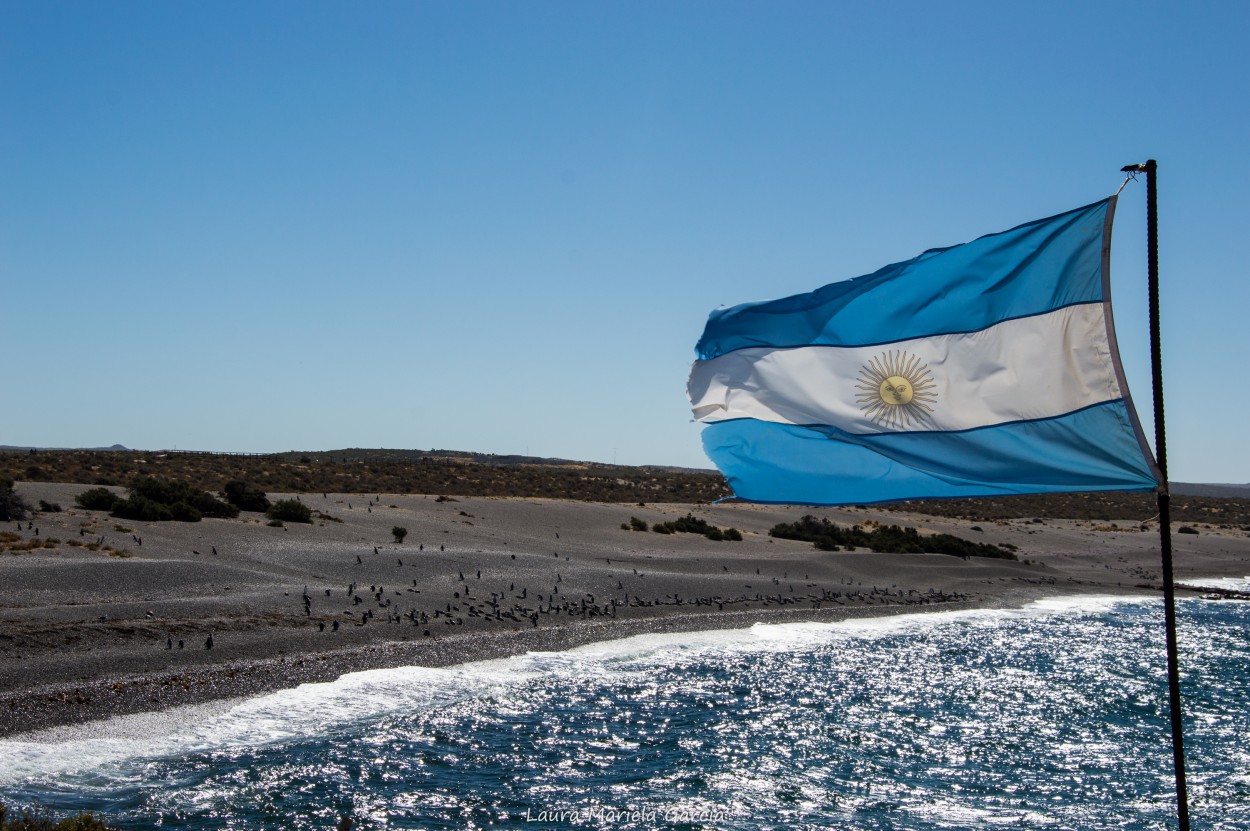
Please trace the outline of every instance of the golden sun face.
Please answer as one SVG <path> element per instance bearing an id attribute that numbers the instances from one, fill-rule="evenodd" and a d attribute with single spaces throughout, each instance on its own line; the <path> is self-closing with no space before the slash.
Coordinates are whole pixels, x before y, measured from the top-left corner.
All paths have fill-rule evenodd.
<path id="1" fill-rule="evenodd" d="M 933 410 L 931 406 L 938 399 L 930 370 L 918 357 L 899 350 L 891 350 L 874 357 L 860 371 L 857 398 L 861 410 L 877 424 L 890 429 L 905 428 L 924 421 Z"/>

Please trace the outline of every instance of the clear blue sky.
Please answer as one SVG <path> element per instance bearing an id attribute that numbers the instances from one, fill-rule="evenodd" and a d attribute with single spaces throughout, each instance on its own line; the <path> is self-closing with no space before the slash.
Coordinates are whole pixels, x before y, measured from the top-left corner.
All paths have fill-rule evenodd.
<path id="1" fill-rule="evenodd" d="M 712 307 L 791 294 L 1102 198 L 1120 186 L 1122 164 L 1158 158 L 1169 457 L 1173 480 L 1250 482 L 1244 356 L 1250 345 L 1250 283 L 1244 251 L 1250 224 L 1247 3 L 491 2 L 0 2 L 0 6 L 0 292 L 7 361 L 0 402 L 0 444 L 272 451 L 352 446 L 440 448 L 708 467 L 683 391 L 696 340 Z M 1122 196 L 1112 259 L 1117 321 L 1131 387 L 1151 430 L 1145 305 L 1144 182 Z"/>

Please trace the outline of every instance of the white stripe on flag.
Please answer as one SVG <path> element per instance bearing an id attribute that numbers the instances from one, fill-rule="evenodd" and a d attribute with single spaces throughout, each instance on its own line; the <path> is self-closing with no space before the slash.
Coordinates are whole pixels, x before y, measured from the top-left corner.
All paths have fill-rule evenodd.
<path id="1" fill-rule="evenodd" d="M 1102 303 L 1087 303 L 1001 323 L 973 333 L 916 338 L 883 346 L 861 347 L 808 346 L 784 349 L 766 348 L 740 349 L 693 365 L 689 387 L 695 418 L 708 422 L 747 418 L 784 424 L 827 425 L 855 434 L 909 431 L 949 431 L 1058 416 L 1121 397 L 1107 340 Z M 906 427 L 875 421 L 864 411 L 875 393 L 874 382 L 865 394 L 862 370 L 889 354 L 914 356 L 927 368 L 932 384 L 929 414 L 917 407 L 906 407 Z"/>

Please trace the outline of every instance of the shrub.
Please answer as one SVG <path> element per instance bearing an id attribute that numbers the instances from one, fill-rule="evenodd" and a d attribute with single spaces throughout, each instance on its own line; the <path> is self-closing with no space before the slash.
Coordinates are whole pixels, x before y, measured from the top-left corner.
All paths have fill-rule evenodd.
<path id="1" fill-rule="evenodd" d="M 648 524 L 644 521 L 636 517 L 631 516 L 629 523 L 630 530 L 644 532 L 648 531 Z"/>
<path id="2" fill-rule="evenodd" d="M 113 517 L 147 522 L 158 521 L 170 521 L 175 518 L 169 506 L 162 504 L 140 494 L 132 493 L 128 498 L 116 502 L 111 513 Z"/>
<path id="3" fill-rule="evenodd" d="M 407 529 L 399 526 L 392 527 L 392 533 L 396 543 L 402 544 L 408 532 Z"/>
<path id="4" fill-rule="evenodd" d="M 8 479 L 0 479 L 0 520 L 18 520 L 26 518 L 31 509 L 22 497 L 13 491 L 13 482 Z"/>
<path id="5" fill-rule="evenodd" d="M 880 553 L 937 553 L 965 557 L 974 556 L 1015 560 L 1016 555 L 1000 546 L 973 542 L 948 534 L 938 534 L 922 538 L 914 527 L 901 528 L 896 525 L 878 527 L 868 531 L 857 525 L 848 529 L 840 527 L 826 519 L 818 520 L 809 514 L 796 523 L 779 523 L 769 532 L 772 537 L 813 542 L 818 550 L 837 551 L 844 547 L 864 547 Z"/>
<path id="6" fill-rule="evenodd" d="M 277 500 L 272 503 L 266 514 L 272 520 L 306 523 L 312 524 L 312 513 L 310 508 L 296 499 Z"/>
<path id="7" fill-rule="evenodd" d="M 228 503 L 242 511 L 259 512 L 264 512 L 268 510 L 271 504 L 265 492 L 240 481 L 234 481 L 227 483 L 222 493 Z"/>
<path id="8" fill-rule="evenodd" d="M 41 499 L 39 502 L 39 511 L 41 512 L 48 513 L 61 512 L 62 510 L 61 506 L 56 503 L 51 503 Z"/>
<path id="9" fill-rule="evenodd" d="M 207 492 L 199 491 L 187 503 L 204 516 L 219 518 L 233 518 L 238 516 L 239 508 L 217 499 Z"/>
<path id="10" fill-rule="evenodd" d="M 127 498 L 123 500 L 102 488 L 97 488 L 79 495 L 76 499 L 83 508 L 110 509 L 113 517 L 141 521 L 173 521 L 198 522 L 203 516 L 229 518 L 238 516 L 238 508 L 217 499 L 210 494 L 177 480 L 166 481 L 148 477 L 139 477 L 132 481 Z"/>
<path id="11" fill-rule="evenodd" d="M 131 495 L 138 495 L 164 506 L 171 507 L 178 503 L 184 503 L 202 515 L 212 517 L 231 518 L 238 515 L 238 508 L 217 499 L 207 492 L 195 488 L 184 482 L 176 480 L 160 480 L 150 477 L 139 477 L 132 482 L 130 488 Z M 180 509 L 180 513 L 189 517 L 190 513 Z"/>
<path id="12" fill-rule="evenodd" d="M 687 533 L 700 534 L 713 541 L 742 541 L 742 535 L 734 528 L 722 529 L 688 513 L 687 515 L 674 521 L 653 524 L 651 531 L 662 534 Z M 637 522 L 642 524 L 642 528 L 634 530 L 646 530 L 645 524 L 635 518 L 631 518 L 631 522 Z"/>
<path id="13" fill-rule="evenodd" d="M 75 500 L 76 504 L 87 510 L 97 510 L 112 511 L 115 505 L 123 499 L 113 492 L 103 487 L 96 487 L 76 495 Z"/>
<path id="14" fill-rule="evenodd" d="M 201 520 L 202 514 L 197 508 L 187 504 L 186 502 L 177 502 L 168 507 L 174 520 L 186 522 L 197 522 Z"/>
<path id="15" fill-rule="evenodd" d="M 680 518 L 673 523 L 675 531 L 679 532 L 700 534 L 707 535 L 714 527 L 702 519 L 695 517 L 689 513 L 685 516 Z"/>

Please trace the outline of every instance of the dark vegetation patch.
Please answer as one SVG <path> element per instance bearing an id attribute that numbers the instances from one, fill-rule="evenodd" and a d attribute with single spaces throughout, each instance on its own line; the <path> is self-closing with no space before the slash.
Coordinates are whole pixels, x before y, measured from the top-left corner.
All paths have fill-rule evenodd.
<path id="1" fill-rule="evenodd" d="M 712 525 L 705 520 L 694 517 L 691 513 L 677 520 L 653 524 L 651 528 L 653 532 L 663 534 L 686 533 L 700 534 L 714 541 L 742 541 L 742 534 L 734 528 L 722 529 Z"/>
<path id="2" fill-rule="evenodd" d="M 983 557 L 1016 560 L 1016 555 L 1004 547 L 974 542 L 948 534 L 939 534 L 922 537 L 914 527 L 902 527 L 895 525 L 880 525 L 867 530 L 861 526 L 841 527 L 825 518 L 818 520 L 813 515 L 807 515 L 797 522 L 777 524 L 769 531 L 771 537 L 812 542 L 819 550 L 836 551 L 846 548 L 867 548 L 880 553 L 935 553 L 966 557 Z"/>
<path id="3" fill-rule="evenodd" d="M 0 476 L 0 520 L 13 521 L 24 519 L 29 515 L 31 508 L 13 489 L 13 480 Z"/>
<path id="4" fill-rule="evenodd" d="M 113 507 L 120 501 L 122 501 L 122 497 L 104 487 L 96 487 L 80 493 L 75 497 L 75 501 L 78 506 L 88 510 L 112 511 Z"/>
<path id="5" fill-rule="evenodd" d="M 257 512 L 264 513 L 271 507 L 266 492 L 243 481 L 235 480 L 226 484 L 221 492 L 226 501 L 240 511 Z"/>
<path id="6" fill-rule="evenodd" d="M 959 500 L 932 500 L 901 502 L 877 508 L 979 521 L 1023 518 L 1076 519 L 1111 521 L 1119 519 L 1150 520 L 1158 514 L 1157 499 L 1154 493 L 1093 492 L 1027 495 Z M 1237 526 L 1250 523 L 1250 499 L 1240 498 L 1173 495 L 1171 499 L 1170 510 L 1173 521 L 1195 522 Z"/>
<path id="7" fill-rule="evenodd" d="M 312 523 L 312 512 L 309 507 L 297 499 L 286 499 L 273 502 L 266 514 L 270 519 L 276 522 L 285 522 Z"/>
<path id="8" fill-rule="evenodd" d="M 20 480 L 120 486 L 141 475 L 175 479 L 212 493 L 223 491 L 228 483 L 239 481 L 266 493 L 390 493 L 441 494 L 446 502 L 465 496 L 509 496 L 610 502 L 687 503 L 707 502 L 730 495 L 720 474 L 653 467 L 633 467 L 540 460 L 435 451 L 335 451 L 327 453 L 247 455 L 128 451 L 38 450 L 38 476 L 27 475 L 32 455 L 25 452 L 0 452 L 0 475 Z"/>
<path id="9" fill-rule="evenodd" d="M 647 522 L 635 516 L 631 516 L 629 522 L 621 524 L 621 530 L 644 532 L 650 530 Z"/>
<path id="10" fill-rule="evenodd" d="M 203 517 L 233 518 L 239 514 L 237 508 L 183 481 L 159 479 L 142 475 L 132 480 L 126 498 L 121 497 L 102 487 L 87 490 L 75 497 L 76 503 L 87 510 L 108 510 L 112 517 L 144 522 L 173 521 L 198 522 Z"/>

